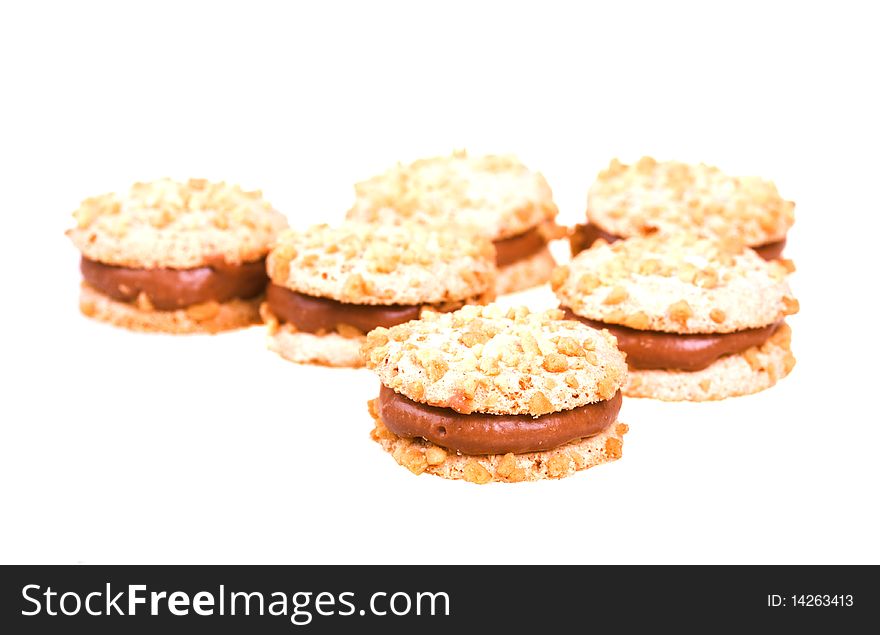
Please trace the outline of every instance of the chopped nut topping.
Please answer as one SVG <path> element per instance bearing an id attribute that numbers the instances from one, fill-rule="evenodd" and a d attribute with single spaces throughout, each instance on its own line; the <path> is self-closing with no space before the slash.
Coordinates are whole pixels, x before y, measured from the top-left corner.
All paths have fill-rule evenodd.
<path id="1" fill-rule="evenodd" d="M 735 177 L 724 174 L 717 168 L 703 164 L 691 165 L 678 162 L 659 162 L 649 157 L 644 157 L 633 165 L 626 165 L 615 159 L 599 176 L 589 192 L 588 217 L 611 233 L 626 237 L 659 231 L 664 234 L 682 231 L 693 231 L 712 237 L 734 237 L 754 246 L 782 239 L 794 220 L 794 203 L 783 200 L 772 182 L 753 177 Z"/>
<path id="2" fill-rule="evenodd" d="M 686 325 L 687 320 L 694 314 L 689 304 L 685 301 L 680 301 L 671 305 L 668 309 L 668 313 L 671 319 Z"/>
<path id="3" fill-rule="evenodd" d="M 471 461 L 465 465 L 463 472 L 463 479 L 466 481 L 478 484 L 485 484 L 491 481 L 492 477 L 488 470 L 476 461 Z"/>
<path id="4" fill-rule="evenodd" d="M 452 156 L 422 159 L 407 165 L 399 164 L 386 172 L 356 185 L 356 204 L 348 213 L 348 219 L 386 224 L 414 221 L 431 224 L 466 224 L 480 229 L 482 233 L 492 239 L 500 239 L 518 234 L 553 220 L 558 212 L 552 198 L 552 193 L 542 174 L 530 170 L 515 158 L 506 156 L 469 156 L 464 152 L 456 152 Z"/>
<path id="5" fill-rule="evenodd" d="M 550 372 L 562 372 L 568 370 L 568 363 L 567 359 L 564 355 L 557 353 L 552 353 L 544 357 L 543 366 L 544 369 Z"/>
<path id="6" fill-rule="evenodd" d="M 603 303 L 607 305 L 612 305 L 621 303 L 628 297 L 628 293 L 625 287 L 619 286 L 615 286 L 606 296 Z"/>

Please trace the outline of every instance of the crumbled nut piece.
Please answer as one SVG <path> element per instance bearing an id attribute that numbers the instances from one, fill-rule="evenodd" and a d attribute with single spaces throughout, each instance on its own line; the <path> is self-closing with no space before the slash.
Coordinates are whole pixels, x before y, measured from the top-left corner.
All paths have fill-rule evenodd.
<path id="1" fill-rule="evenodd" d="M 553 411 L 553 407 L 551 403 L 543 393 L 539 391 L 532 396 L 529 402 L 529 412 L 533 415 L 541 415 L 549 413 Z"/>
<path id="2" fill-rule="evenodd" d="M 465 465 L 463 472 L 463 479 L 466 481 L 477 484 L 485 484 L 491 481 L 492 477 L 488 470 L 479 463 L 475 461 L 471 461 Z"/>
<path id="3" fill-rule="evenodd" d="M 503 478 L 509 477 L 517 467 L 515 455 L 512 453 L 507 453 L 500 459 L 496 468 L 496 473 Z"/>
<path id="4" fill-rule="evenodd" d="M 613 459 L 619 459 L 622 455 L 622 442 L 618 439 L 614 437 L 609 437 L 606 441 L 605 446 L 605 450 L 608 456 Z"/>
<path id="5" fill-rule="evenodd" d="M 677 276 L 682 282 L 689 283 L 695 283 L 695 279 L 698 273 L 697 267 L 687 261 L 680 264 L 677 274 Z"/>
<path id="6" fill-rule="evenodd" d="M 550 372 L 562 372 L 568 370 L 568 360 L 564 355 L 556 353 L 552 353 L 545 356 L 542 366 L 546 370 Z"/>
<path id="7" fill-rule="evenodd" d="M 410 386 L 410 391 L 411 399 L 417 401 L 421 401 L 425 395 L 425 391 L 423 383 L 418 381 L 414 381 Z"/>
<path id="8" fill-rule="evenodd" d="M 567 455 L 560 453 L 554 455 L 548 460 L 547 465 L 548 475 L 552 478 L 558 478 L 563 476 L 569 472 L 570 468 L 570 459 Z"/>
<path id="9" fill-rule="evenodd" d="M 466 331 L 459 338 L 460 342 L 469 348 L 478 345 L 483 344 L 491 338 L 488 335 L 482 332 Z"/>
<path id="10" fill-rule="evenodd" d="M 449 367 L 447 362 L 441 358 L 437 357 L 432 357 L 425 368 L 429 379 L 433 382 L 439 381 L 448 371 Z"/>
<path id="11" fill-rule="evenodd" d="M 782 298 L 784 309 L 783 307 L 783 311 L 785 315 L 792 315 L 798 313 L 799 309 L 800 309 L 798 300 L 792 297 L 785 296 Z"/>
<path id="12" fill-rule="evenodd" d="M 794 261 L 790 259 L 786 259 L 782 258 L 775 261 L 777 265 L 781 267 L 786 273 L 790 274 L 796 272 L 796 267 Z"/>
<path id="13" fill-rule="evenodd" d="M 385 425 L 376 417 L 374 429 L 371 433 L 372 438 L 376 440 L 392 440 L 396 438 L 396 435 L 389 431 Z"/>
<path id="14" fill-rule="evenodd" d="M 644 312 L 640 311 L 628 316 L 623 322 L 624 325 L 630 328 L 641 330 L 646 330 L 650 324 L 649 316 Z"/>
<path id="15" fill-rule="evenodd" d="M 348 338 L 359 338 L 364 335 L 359 329 L 353 326 L 344 323 L 340 323 L 336 325 L 336 331 L 342 336 Z"/>
<path id="16" fill-rule="evenodd" d="M 413 473 L 418 475 L 424 472 L 427 467 L 427 461 L 423 452 L 418 447 L 410 447 L 405 450 L 399 459 L 400 464 L 407 468 Z"/>
<path id="17" fill-rule="evenodd" d="M 425 453 L 425 457 L 427 464 L 432 466 L 441 464 L 447 459 L 447 452 L 438 446 L 430 446 Z"/>
<path id="18" fill-rule="evenodd" d="M 580 276 L 577 283 L 577 291 L 582 294 L 587 295 L 591 294 L 596 289 L 601 286 L 601 281 L 595 275 L 587 273 Z"/>
<path id="19" fill-rule="evenodd" d="M 628 298 L 628 291 L 623 286 L 615 286 L 606 296 L 603 303 L 607 305 L 612 305 L 621 303 Z"/>
<path id="20" fill-rule="evenodd" d="M 653 275 L 659 273 L 661 270 L 661 263 L 656 259 L 651 258 L 640 262 L 638 264 L 637 272 L 642 275 Z"/>
<path id="21" fill-rule="evenodd" d="M 199 322 L 211 319 L 217 316 L 220 310 L 220 304 L 215 301 L 209 301 L 199 304 L 191 305 L 185 309 L 185 311 L 188 317 Z"/>
<path id="22" fill-rule="evenodd" d="M 522 346 L 523 352 L 529 355 L 541 355 L 541 350 L 534 336 L 529 333 L 524 333 L 520 340 Z"/>
<path id="23" fill-rule="evenodd" d="M 603 400 L 607 400 L 614 396 L 618 389 L 618 378 L 607 375 L 598 381 L 598 393 Z"/>
<path id="24" fill-rule="evenodd" d="M 472 397 L 469 397 L 464 390 L 457 390 L 448 398 L 448 407 L 458 412 L 465 414 L 470 414 L 473 410 L 473 402 Z"/>
<path id="25" fill-rule="evenodd" d="M 411 334 L 411 328 L 405 324 L 394 325 L 388 332 L 388 336 L 393 340 L 399 342 L 406 340 Z"/>
<path id="26" fill-rule="evenodd" d="M 155 307 L 149 297 L 145 292 L 141 292 L 137 297 L 135 301 L 135 304 L 139 310 L 144 311 L 154 311 Z"/>
<path id="27" fill-rule="evenodd" d="M 718 274 L 714 269 L 708 268 L 697 272 L 694 277 L 694 284 L 703 288 L 710 289 L 715 288 L 718 283 Z"/>
<path id="28" fill-rule="evenodd" d="M 584 350 L 582 346 L 572 337 L 560 337 L 557 343 L 557 348 L 562 355 L 573 356 L 583 356 Z"/>
<path id="29" fill-rule="evenodd" d="M 684 324 L 693 316 L 693 312 L 690 306 L 686 301 L 682 300 L 675 303 L 669 306 L 668 311 L 669 317 L 674 321 Z"/>
<path id="30" fill-rule="evenodd" d="M 93 302 L 88 300 L 80 300 L 80 310 L 85 316 L 90 317 L 95 316 L 97 312 L 97 308 Z"/>

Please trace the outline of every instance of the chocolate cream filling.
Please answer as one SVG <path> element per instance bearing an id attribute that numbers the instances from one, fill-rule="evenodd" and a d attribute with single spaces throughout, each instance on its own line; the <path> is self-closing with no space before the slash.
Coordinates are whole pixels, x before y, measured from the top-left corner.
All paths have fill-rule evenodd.
<path id="1" fill-rule="evenodd" d="M 606 329 L 617 338 L 619 349 L 626 353 L 628 366 L 633 369 L 644 370 L 662 369 L 667 370 L 694 371 L 705 369 L 724 355 L 739 353 L 754 346 L 760 345 L 767 341 L 782 323 L 781 321 L 765 327 L 720 334 L 679 334 L 654 331 L 639 330 L 589 319 L 575 314 L 566 307 L 561 307 L 565 312 L 565 318 L 579 321 L 593 328 Z"/>
<path id="2" fill-rule="evenodd" d="M 299 331 L 318 334 L 338 331 L 339 325 L 347 325 L 366 333 L 378 327 L 389 327 L 419 318 L 422 306 L 416 305 L 365 305 L 345 303 L 331 299 L 307 295 L 270 283 L 267 288 L 266 298 L 269 309 L 280 321 L 290 323 Z"/>
<path id="3" fill-rule="evenodd" d="M 507 238 L 494 241 L 496 252 L 496 266 L 501 267 L 510 265 L 539 253 L 547 244 L 547 240 L 537 227 L 523 233 Z"/>
<path id="4" fill-rule="evenodd" d="M 620 390 L 610 399 L 563 411 L 551 413 L 534 418 L 530 415 L 498 415 L 481 413 L 461 414 L 449 408 L 435 407 L 416 402 L 381 385 L 378 403 L 379 416 L 389 431 L 403 438 L 423 438 L 437 445 L 468 455 L 518 453 L 549 450 L 574 440 L 598 434 L 615 422 L 622 402 Z"/>
<path id="5" fill-rule="evenodd" d="M 570 239 L 571 252 L 573 256 L 590 247 L 597 240 L 601 238 L 610 244 L 621 239 L 621 237 L 607 232 L 592 223 L 576 225 Z M 773 260 L 781 258 L 786 242 L 786 238 L 781 240 L 750 247 L 755 251 L 765 260 Z"/>
<path id="6" fill-rule="evenodd" d="M 98 291 L 118 301 L 128 302 L 136 300 L 141 293 L 145 294 L 155 309 L 166 311 L 174 310 L 211 301 L 224 302 L 237 298 L 248 299 L 259 295 L 263 292 L 268 281 L 264 259 L 233 265 L 228 264 L 220 258 L 202 267 L 187 269 L 156 268 L 152 269 L 131 268 L 109 265 L 82 257 L 80 267 L 84 280 Z"/>

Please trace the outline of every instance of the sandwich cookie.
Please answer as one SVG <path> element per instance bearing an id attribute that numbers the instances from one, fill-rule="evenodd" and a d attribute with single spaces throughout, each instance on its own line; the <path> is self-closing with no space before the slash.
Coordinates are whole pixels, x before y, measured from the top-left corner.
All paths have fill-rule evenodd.
<path id="1" fill-rule="evenodd" d="M 420 320 L 369 332 L 364 349 L 366 364 L 380 376 L 379 397 L 368 404 L 376 425 L 371 435 L 396 461 L 417 475 L 425 472 L 449 479 L 461 479 L 475 483 L 528 481 L 562 477 L 621 457 L 626 425 L 617 421 L 627 367 L 612 335 L 563 318 L 562 310 L 531 313 L 524 307 L 508 310 L 494 304 L 484 307 L 468 306 L 449 314 L 426 313 Z"/>
<path id="2" fill-rule="evenodd" d="M 773 182 L 754 177 L 734 177 L 724 174 L 717 168 L 702 164 L 690 165 L 679 162 L 658 162 L 649 157 L 644 157 L 633 165 L 625 165 L 614 159 L 590 188 L 588 196 L 587 224 L 576 226 L 570 238 L 572 254 L 576 255 L 599 239 L 609 242 L 634 236 L 684 231 L 708 237 L 737 240 L 752 248 L 763 258 L 768 260 L 781 258 L 787 233 L 794 221 L 794 203 L 781 198 Z"/>
<path id="3" fill-rule="evenodd" d="M 698 401 L 713 400 L 762 391 L 789 373 L 796 362 L 790 350 L 790 330 L 783 319 L 799 310 L 785 279 L 786 269 L 775 262 L 767 262 L 750 249 L 684 234 L 634 238 L 597 246 L 579 253 L 568 265 L 555 270 L 551 284 L 567 316 L 592 327 L 607 329 L 617 340 L 631 370 L 623 394 L 671 401 L 686 400 Z"/>
<path id="4" fill-rule="evenodd" d="M 248 192 L 237 186 L 194 179 L 184 182 L 164 179 L 148 183 L 136 183 L 128 192 L 106 194 L 85 200 L 74 214 L 76 226 L 66 232 L 82 254 L 80 308 L 85 315 L 129 329 L 173 333 L 212 333 L 259 323 L 259 305 L 268 280 L 265 270 L 265 257 L 277 233 L 286 226 L 285 218 L 264 201 L 260 192 Z"/>
<path id="5" fill-rule="evenodd" d="M 283 233 L 268 258 L 268 270 L 271 280 L 261 312 L 269 328 L 268 347 L 283 357 L 296 362 L 355 367 L 364 366 L 359 352 L 366 333 L 377 327 L 389 327 L 418 318 L 426 308 L 441 311 L 454 310 L 467 303 L 488 301 L 493 297 L 495 279 L 494 250 L 489 240 L 470 231 L 432 230 L 421 225 L 382 226 L 362 223 L 348 222 L 336 227 L 318 225 L 301 231 L 289 230 Z"/>
<path id="6" fill-rule="evenodd" d="M 400 164 L 385 173 L 355 185 L 356 203 L 348 213 L 349 219 L 386 224 L 410 220 L 443 226 L 455 223 L 473 226 L 495 243 L 498 272 L 496 291 L 500 294 L 521 290 L 547 282 L 555 264 L 547 245 L 549 239 L 560 237 L 554 220 L 558 212 L 549 187 L 542 174 L 530 170 L 515 158 L 507 156 L 469 156 L 464 152 L 456 152 L 452 156 L 423 159 L 407 165 Z"/>

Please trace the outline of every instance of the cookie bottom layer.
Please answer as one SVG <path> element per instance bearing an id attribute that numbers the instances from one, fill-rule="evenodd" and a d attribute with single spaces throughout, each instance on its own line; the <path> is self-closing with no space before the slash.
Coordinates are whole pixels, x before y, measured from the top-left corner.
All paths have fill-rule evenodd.
<path id="1" fill-rule="evenodd" d="M 764 390 L 776 384 L 778 380 L 789 374 L 796 362 L 790 348 L 791 329 L 784 323 L 764 344 L 752 347 L 740 353 L 723 357 L 705 369 L 692 372 L 668 370 L 630 370 L 627 383 L 623 387 L 624 396 L 659 399 L 665 401 L 709 401 L 750 394 Z"/>
<path id="2" fill-rule="evenodd" d="M 549 249 L 546 247 L 531 256 L 503 267 L 499 268 L 495 287 L 497 295 L 520 291 L 543 284 L 549 280 L 552 272 L 557 265 Z"/>
<path id="3" fill-rule="evenodd" d="M 473 456 L 457 454 L 425 440 L 402 438 L 389 431 L 378 416 L 375 400 L 368 403 L 375 426 L 370 436 L 399 463 L 417 475 L 426 473 L 453 480 L 463 480 L 474 483 L 534 481 L 567 477 L 579 471 L 618 459 L 622 456 L 623 436 L 629 429 L 625 423 L 614 422 L 600 434 L 568 443 L 552 450 L 520 454 L 488 455 Z"/>
<path id="4" fill-rule="evenodd" d="M 360 348 L 366 337 L 344 337 L 336 333 L 317 335 L 310 333 L 298 332 L 288 324 L 281 324 L 269 330 L 268 340 L 268 348 L 289 361 L 339 367 L 362 367 L 364 363 L 360 354 Z"/>
<path id="5" fill-rule="evenodd" d="M 209 302 L 171 311 L 162 311 L 139 306 L 135 303 L 129 303 L 117 301 L 97 291 L 86 283 L 82 283 L 79 304 L 81 312 L 87 316 L 113 325 L 138 331 L 179 334 L 214 333 L 241 328 L 260 323 L 259 307 L 262 297 L 246 300 L 236 299 L 222 303 Z"/>

